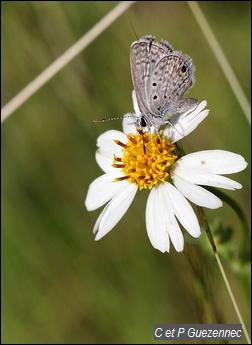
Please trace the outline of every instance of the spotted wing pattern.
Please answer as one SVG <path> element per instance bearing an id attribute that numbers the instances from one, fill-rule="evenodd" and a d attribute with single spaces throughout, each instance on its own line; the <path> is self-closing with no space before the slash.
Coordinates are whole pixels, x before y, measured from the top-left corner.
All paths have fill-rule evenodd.
<path id="1" fill-rule="evenodd" d="M 179 114 L 193 108 L 199 102 L 193 98 L 186 99 L 182 99 L 182 97 L 194 83 L 194 74 L 195 68 L 190 57 L 179 51 L 174 51 L 171 45 L 166 41 L 162 40 L 158 43 L 154 41 L 154 36 L 148 35 L 132 43 L 130 57 L 131 71 L 133 84 L 139 108 L 146 123 L 150 125 L 154 124 L 158 121 L 159 125 L 166 122 L 175 113 Z"/>

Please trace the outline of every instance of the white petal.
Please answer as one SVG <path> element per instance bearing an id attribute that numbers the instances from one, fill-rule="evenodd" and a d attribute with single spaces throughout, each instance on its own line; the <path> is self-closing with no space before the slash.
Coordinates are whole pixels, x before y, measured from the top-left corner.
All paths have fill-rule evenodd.
<path id="1" fill-rule="evenodd" d="M 135 124 L 137 119 L 137 116 L 133 113 L 126 113 L 128 114 L 124 115 L 122 124 L 123 130 L 124 133 L 127 134 L 131 133 L 134 134 L 136 133 L 136 128 Z"/>
<path id="2" fill-rule="evenodd" d="M 121 173 L 118 171 L 112 171 L 114 172 L 107 173 L 97 178 L 90 184 L 85 201 L 85 205 L 88 211 L 94 210 L 100 207 L 109 201 L 113 196 L 118 194 L 127 187 L 128 183 L 127 181 L 120 181 L 116 182 L 114 179 L 121 176 Z"/>
<path id="3" fill-rule="evenodd" d="M 194 169 L 182 167 L 174 166 L 175 175 L 183 178 L 189 182 L 199 185 L 203 185 L 222 188 L 231 190 L 240 189 L 242 188 L 242 185 L 226 177 L 220 176 L 216 174 L 209 173 L 201 171 L 198 171 Z"/>
<path id="4" fill-rule="evenodd" d="M 117 195 L 115 195 L 109 203 L 104 209 L 97 220 L 93 231 L 96 235 L 95 240 L 99 240 L 109 232 L 120 220 L 124 215 L 128 209 L 134 198 L 138 188 L 134 185 L 128 183 L 125 189 Z"/>
<path id="5" fill-rule="evenodd" d="M 246 168 L 247 164 L 242 156 L 227 151 L 217 150 L 210 150 L 208 151 L 202 151 L 186 155 L 178 160 L 173 166 L 171 170 L 171 175 L 178 176 L 187 181 L 199 185 L 204 185 L 233 190 L 242 188 L 241 184 L 229 178 L 217 175 L 220 174 L 228 174 L 240 171 Z"/>
<path id="6" fill-rule="evenodd" d="M 115 168 L 112 167 L 114 154 L 119 157 L 121 157 L 121 151 L 122 147 L 118 145 L 114 142 L 114 139 L 118 140 L 124 143 L 128 142 L 127 136 L 123 133 L 119 131 L 115 130 L 109 130 L 104 133 L 98 137 L 97 142 L 98 150 L 97 148 L 96 155 L 96 160 L 98 164 L 104 172 L 109 172 L 114 170 Z"/>
<path id="7" fill-rule="evenodd" d="M 195 116 L 194 114 L 189 114 L 187 118 L 184 119 L 184 123 L 182 127 L 183 129 L 183 137 L 187 136 L 189 134 L 196 129 L 199 124 L 208 116 L 210 110 L 206 109 Z M 177 128 L 179 131 L 179 124 Z M 177 140 L 179 140 L 178 138 Z"/>
<path id="8" fill-rule="evenodd" d="M 179 253 L 184 249 L 184 242 L 183 235 L 177 220 L 177 218 L 184 227 L 192 236 L 197 237 L 200 235 L 200 227 L 196 216 L 190 204 L 178 190 L 174 186 L 167 182 L 165 182 L 157 185 L 153 188 L 147 200 L 146 213 L 146 225 L 149 238 L 154 248 L 158 249 L 162 252 L 169 251 L 169 236 L 175 248 Z"/>
<path id="9" fill-rule="evenodd" d="M 113 151 L 109 152 L 105 150 L 99 149 L 95 152 L 95 157 L 98 164 L 101 169 L 106 173 L 111 172 L 118 169 L 113 167 L 112 165 L 113 163 L 113 156 L 112 152 Z"/>
<path id="10" fill-rule="evenodd" d="M 164 211 L 165 211 L 163 216 L 166 221 L 166 225 L 171 241 L 173 244 L 175 249 L 179 252 L 183 251 L 184 247 L 184 242 L 183 235 L 177 220 L 175 216 L 174 203 L 170 194 L 170 190 L 169 186 L 173 187 L 167 182 L 163 182 L 165 183 L 160 183 L 160 197 L 163 203 L 164 207 Z"/>
<path id="11" fill-rule="evenodd" d="M 169 183 L 164 183 L 166 191 L 169 195 L 173 205 L 173 208 L 175 215 L 179 221 L 188 232 L 194 237 L 199 237 L 201 233 L 199 223 L 194 211 L 191 205 L 190 204 L 182 194 L 173 185 Z"/>
<path id="12" fill-rule="evenodd" d="M 169 252 L 170 247 L 170 243 L 169 236 L 165 221 L 164 203 L 160 196 L 160 192 L 159 185 L 156 185 L 151 191 L 148 198 L 146 208 L 146 223 L 147 233 L 151 243 L 155 249 L 157 249 L 164 253 L 165 251 Z"/>
<path id="13" fill-rule="evenodd" d="M 206 171 L 210 173 L 221 174 L 229 174 L 238 172 L 243 170 L 247 167 L 247 163 L 241 155 L 227 151 L 223 150 L 204 150 L 206 151 L 201 151 L 189 154 L 179 159 L 179 165 L 188 168 L 190 167 L 198 171 Z"/>
<path id="14" fill-rule="evenodd" d="M 109 130 L 100 135 L 97 140 L 97 147 L 107 151 L 110 152 L 111 150 L 116 153 L 115 151 L 118 146 L 114 141 L 114 139 L 118 140 L 122 142 L 123 142 L 127 141 L 127 137 L 123 132 L 116 130 Z"/>
<path id="15" fill-rule="evenodd" d="M 173 181 L 174 184 L 181 193 L 189 200 L 195 204 L 199 206 L 206 207 L 211 209 L 215 209 L 221 207 L 222 207 L 222 203 L 220 199 L 216 196 L 210 192 L 205 189 L 190 182 L 173 173 L 171 173 L 171 177 Z"/>
<path id="16" fill-rule="evenodd" d="M 192 132 L 205 118 L 209 113 L 208 109 L 202 110 L 206 107 L 207 103 L 206 101 L 202 101 L 193 111 L 188 111 L 183 114 L 181 114 L 177 116 L 173 116 L 170 121 L 171 123 L 172 124 L 168 124 L 164 131 L 164 136 L 168 139 L 173 143 L 183 138 Z"/>

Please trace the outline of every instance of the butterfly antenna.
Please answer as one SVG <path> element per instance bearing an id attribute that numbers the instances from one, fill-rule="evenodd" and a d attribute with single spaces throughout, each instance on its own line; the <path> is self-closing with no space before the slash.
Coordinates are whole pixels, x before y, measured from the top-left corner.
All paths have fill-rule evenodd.
<path id="1" fill-rule="evenodd" d="M 125 115 L 127 116 L 113 117 L 109 118 L 97 119 L 93 119 L 93 122 L 98 123 L 106 122 L 116 120 L 123 119 L 125 117 L 132 117 L 132 115 Z"/>
<path id="2" fill-rule="evenodd" d="M 97 119 L 93 119 L 93 122 L 97 123 L 106 122 L 114 120 L 118 120 L 124 118 L 122 117 L 112 117 L 114 118 L 109 118 Z"/>
<path id="3" fill-rule="evenodd" d="M 136 33 L 136 32 L 132 23 L 129 15 L 127 14 L 129 22 L 130 22 L 132 29 L 135 35 L 137 40 L 139 40 L 139 38 Z"/>

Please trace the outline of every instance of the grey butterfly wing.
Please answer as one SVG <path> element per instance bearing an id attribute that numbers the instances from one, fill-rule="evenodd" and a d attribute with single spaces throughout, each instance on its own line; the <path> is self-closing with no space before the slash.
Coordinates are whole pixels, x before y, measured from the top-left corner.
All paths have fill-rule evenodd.
<path id="1" fill-rule="evenodd" d="M 154 42 L 154 36 L 148 35 L 143 37 L 137 41 L 133 42 L 131 46 L 130 59 L 131 72 L 133 84 L 139 108 L 142 113 L 154 115 L 151 111 L 150 96 L 149 98 L 150 88 L 150 80 L 153 73 L 159 61 L 173 51 L 172 46 L 168 42 L 163 40 L 159 43 Z"/>
<path id="2" fill-rule="evenodd" d="M 189 89 L 193 84 L 195 80 L 194 75 L 195 68 L 190 57 L 178 51 L 174 51 L 162 58 L 155 67 L 151 75 L 149 93 L 149 105 L 152 113 L 159 117 L 169 118 L 172 114 L 184 112 L 196 106 L 198 101 L 194 99 L 180 99 Z"/>

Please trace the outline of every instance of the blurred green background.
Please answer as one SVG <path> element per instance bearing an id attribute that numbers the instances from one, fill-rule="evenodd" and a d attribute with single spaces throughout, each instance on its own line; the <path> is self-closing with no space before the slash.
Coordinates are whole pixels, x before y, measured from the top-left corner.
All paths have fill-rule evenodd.
<path id="1" fill-rule="evenodd" d="M 187 236 L 186 251 L 196 267 L 196 271 L 190 266 L 185 253 L 178 253 L 172 248 L 171 253 L 162 254 L 153 248 L 148 239 L 145 226 L 145 206 L 148 192 L 139 192 L 128 212 L 115 228 L 99 242 L 95 242 L 92 228 L 101 210 L 86 212 L 84 202 L 89 184 L 102 173 L 95 161 L 96 138 L 107 129 L 121 129 L 121 120 L 96 124 L 91 121 L 96 118 L 120 116 L 133 110 L 131 98 L 132 85 L 129 63 L 129 48 L 135 37 L 130 21 L 139 37 L 148 34 L 156 35 L 156 40 L 166 39 L 177 49 L 191 56 L 196 66 L 196 83 L 187 95 L 207 101 L 210 114 L 202 124 L 182 142 L 186 152 L 218 148 L 242 154 L 249 164 L 245 171 L 229 176 L 244 185 L 242 190 L 227 192 L 241 207 L 250 220 L 250 128 L 234 95 L 186 2 L 137 2 L 91 44 L 5 121 L 2 126 L 2 343 L 153 343 L 153 328 L 155 323 L 239 323 L 212 253 L 204 248 L 209 246 L 204 232 L 199 240 L 193 240 Z M 74 1 L 58 2 L 26 1 L 16 2 L 2 1 L 2 107 L 6 103 L 94 25 L 118 3 L 110 1 Z M 224 51 L 249 101 L 251 80 L 250 31 L 250 2 L 211 2 L 200 2 L 201 8 Z M 232 227 L 231 243 L 224 244 L 222 260 L 246 324 L 250 324 L 249 262 L 243 267 L 239 267 L 239 257 L 234 260 L 225 259 L 225 252 L 238 253 L 242 235 L 240 221 L 228 204 L 221 209 L 205 212 L 211 225 L 221 218 L 223 227 Z"/>

